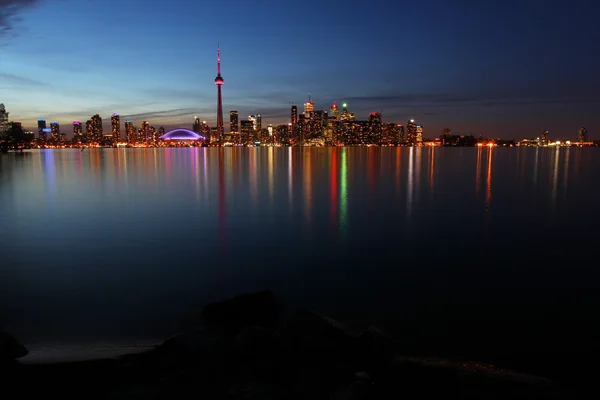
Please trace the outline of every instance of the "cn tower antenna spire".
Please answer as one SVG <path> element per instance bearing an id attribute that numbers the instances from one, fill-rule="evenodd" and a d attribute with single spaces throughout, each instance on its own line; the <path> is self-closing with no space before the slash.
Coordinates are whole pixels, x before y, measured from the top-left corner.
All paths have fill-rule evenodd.
<path id="1" fill-rule="evenodd" d="M 217 61 L 218 73 L 215 79 L 215 83 L 218 89 L 217 94 L 217 135 L 220 147 L 222 146 L 224 141 L 224 133 L 222 103 L 222 86 L 224 82 L 221 72 L 220 48 L 220 44 L 218 42 L 217 57 Z"/>
<path id="2" fill-rule="evenodd" d="M 220 67 L 220 44 L 218 41 L 218 74 L 219 76 L 221 72 Z"/>

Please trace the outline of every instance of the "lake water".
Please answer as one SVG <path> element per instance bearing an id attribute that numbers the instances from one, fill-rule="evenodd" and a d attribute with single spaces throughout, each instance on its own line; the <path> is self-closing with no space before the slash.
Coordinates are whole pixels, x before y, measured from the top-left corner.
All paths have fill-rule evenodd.
<path id="1" fill-rule="evenodd" d="M 373 321 L 402 336 L 407 348 L 429 353 L 502 355 L 506 358 L 535 354 L 575 353 L 598 348 L 600 287 L 597 265 L 600 187 L 600 152 L 595 149 L 561 148 L 185 148 L 177 149 L 144 149 L 46 150 L 0 155 L 0 323 L 26 343 L 133 342 L 163 338 L 197 319 L 204 303 L 247 291 L 270 288 L 289 304 L 307 306 L 345 321 Z"/>

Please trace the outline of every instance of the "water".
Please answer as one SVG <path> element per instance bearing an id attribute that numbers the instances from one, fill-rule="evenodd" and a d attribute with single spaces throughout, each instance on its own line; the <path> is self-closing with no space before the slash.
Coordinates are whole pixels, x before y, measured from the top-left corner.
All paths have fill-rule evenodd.
<path id="1" fill-rule="evenodd" d="M 402 336 L 407 351 L 485 356 L 570 353 L 597 348 L 599 295 L 597 246 L 600 153 L 594 149 L 476 148 L 184 148 L 180 149 L 145 149 L 45 150 L 0 156 L 0 241 L 2 248 L 0 291 L 0 323 L 27 343 L 132 342 L 157 339 L 178 331 L 197 318 L 204 303 L 246 291 L 271 288 L 290 305 L 306 305 L 343 320 L 375 322 Z"/>

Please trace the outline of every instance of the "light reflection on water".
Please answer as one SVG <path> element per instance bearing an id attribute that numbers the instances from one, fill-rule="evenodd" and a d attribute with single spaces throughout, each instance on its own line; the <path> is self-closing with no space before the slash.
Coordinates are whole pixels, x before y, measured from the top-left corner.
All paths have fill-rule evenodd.
<path id="1" fill-rule="evenodd" d="M 597 209 L 600 157 L 593 149 L 413 148 L 192 148 L 188 149 L 109 149 L 32 151 L 23 155 L 3 154 L 0 160 L 0 241 L 6 250 L 0 289 L 0 313 L 5 325 L 24 337 L 108 335 L 161 335 L 173 332 L 183 317 L 196 314 L 205 301 L 243 291 L 270 287 L 286 298 L 339 315 L 358 313 L 409 319 L 415 312 L 432 322 L 447 318 L 475 318 L 475 303 L 497 316 L 524 310 L 543 315 L 533 304 L 551 304 L 555 299 L 547 288 L 579 288 L 569 299 L 575 303 L 581 287 L 597 281 L 594 271 L 579 271 L 578 286 L 556 266 L 561 257 L 568 257 L 571 268 L 585 255 L 590 236 L 572 234 L 594 229 L 600 221 Z M 577 237 L 578 253 L 568 252 Z M 535 302 L 527 303 L 533 290 Z"/>

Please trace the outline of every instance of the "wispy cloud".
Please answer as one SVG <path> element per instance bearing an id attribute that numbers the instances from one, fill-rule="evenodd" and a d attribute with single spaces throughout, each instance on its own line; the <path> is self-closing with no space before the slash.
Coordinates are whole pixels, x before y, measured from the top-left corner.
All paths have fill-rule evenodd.
<path id="1" fill-rule="evenodd" d="M 20 20 L 19 15 L 22 11 L 38 5 L 42 0 L 0 0 L 0 38 L 13 34 L 14 26 Z"/>
<path id="2" fill-rule="evenodd" d="M 121 117 L 132 119 L 148 119 L 155 118 L 153 119 L 164 118 L 169 118 L 190 115 L 197 111 L 196 109 L 188 108 L 181 108 L 177 109 L 163 110 L 124 115 Z"/>
<path id="3" fill-rule="evenodd" d="M 30 86 L 45 87 L 50 87 L 51 85 L 47 83 L 33 79 L 16 75 L 10 73 L 0 72 L 0 84 L 7 82 L 10 85 L 25 86 L 32 87 Z"/>
<path id="4" fill-rule="evenodd" d="M 382 104 L 395 106 L 430 107 L 459 106 L 477 106 L 526 105 L 549 104 L 566 104 L 583 103 L 590 104 L 600 102 L 599 98 L 591 96 L 576 96 L 560 94 L 549 94 L 539 95 L 536 93 L 518 93 L 513 94 L 497 94 L 469 95 L 459 96 L 450 94 L 386 95 L 375 95 L 351 96 L 343 97 L 344 101 L 363 104 L 363 105 Z"/>

